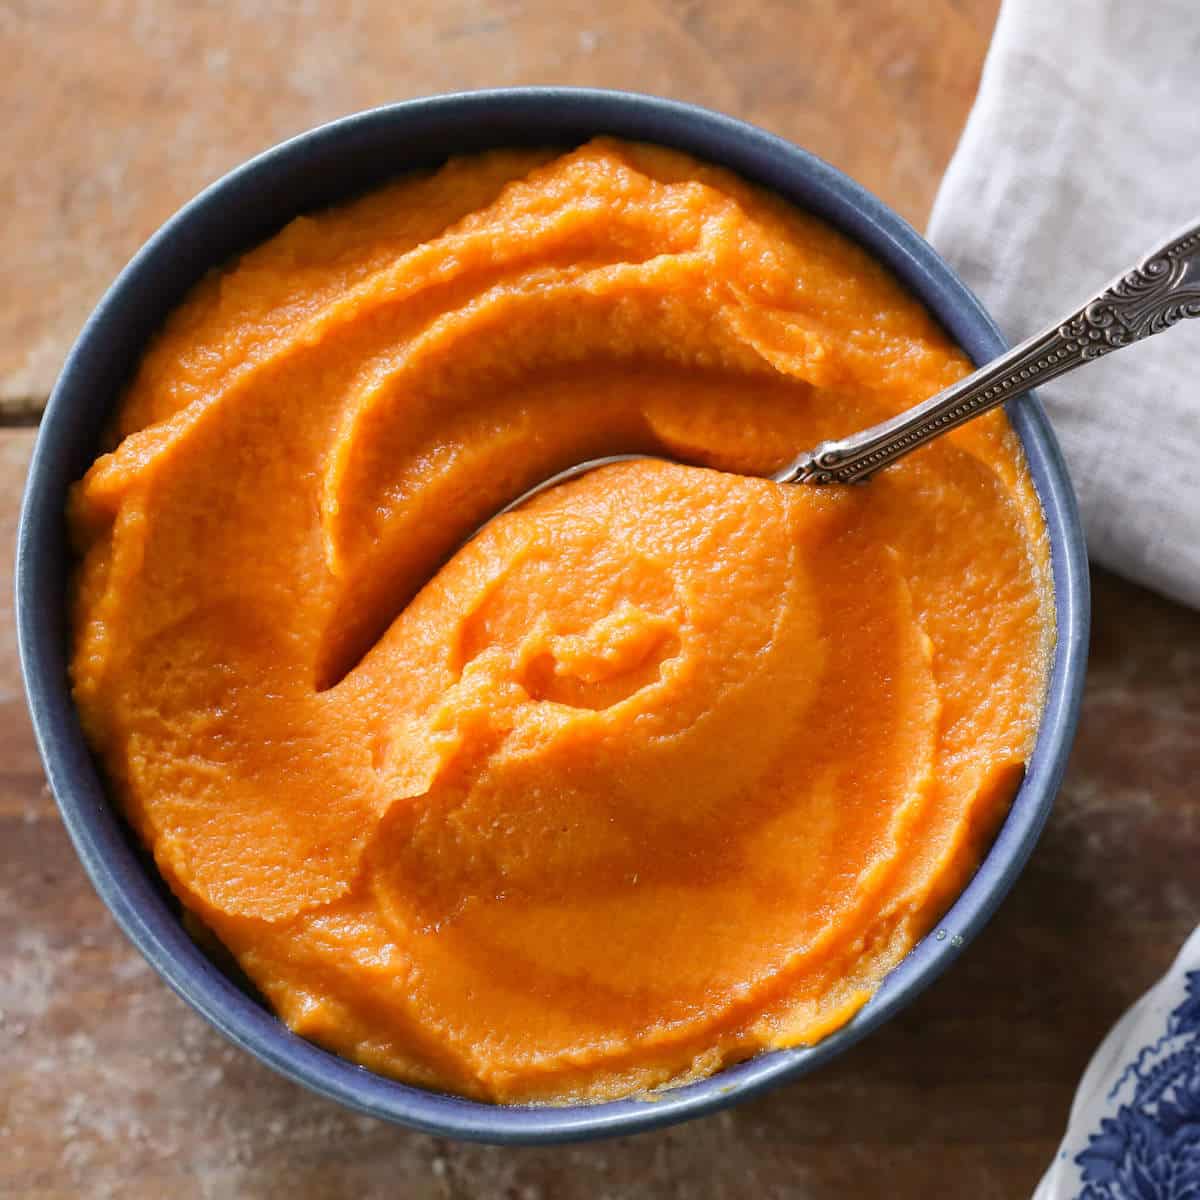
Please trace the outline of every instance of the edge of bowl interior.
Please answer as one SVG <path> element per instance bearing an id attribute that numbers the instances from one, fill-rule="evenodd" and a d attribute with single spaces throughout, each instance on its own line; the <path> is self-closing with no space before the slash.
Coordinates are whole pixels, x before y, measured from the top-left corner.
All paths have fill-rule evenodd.
<path id="1" fill-rule="evenodd" d="M 506 1144 L 554 1143 L 633 1133 L 715 1111 L 812 1070 L 884 1022 L 942 972 L 986 922 L 1023 867 L 1046 820 L 1065 767 L 1081 700 L 1089 621 L 1088 563 L 1075 498 L 1053 433 L 1038 402 L 1027 397 L 1009 405 L 1050 528 L 1058 633 L 1046 704 L 1027 774 L 998 837 L 978 871 L 938 927 L 897 966 L 856 1019 L 812 1048 L 771 1052 L 655 1098 L 558 1107 L 499 1107 L 426 1091 L 372 1074 L 301 1039 L 225 977 L 188 938 L 151 879 L 110 806 L 81 732 L 68 687 L 65 599 L 69 558 L 63 511 L 66 489 L 90 465 L 101 428 L 144 344 L 162 318 L 207 268 L 262 240 L 295 214 L 351 195 L 405 169 L 439 163 L 446 155 L 494 146 L 578 142 L 598 132 L 664 144 L 725 165 L 823 217 L 869 249 L 915 291 L 976 362 L 986 360 L 1006 347 L 996 326 L 963 283 L 912 228 L 877 199 L 822 160 L 760 129 L 697 107 L 636 94 L 570 89 L 516 89 L 432 97 L 368 111 L 313 130 L 262 154 L 205 190 L 157 232 L 120 275 L 93 314 L 72 350 L 45 413 L 33 455 L 20 519 L 15 577 L 20 656 L 38 744 L 53 792 L 83 865 L 121 927 L 170 987 L 229 1038 L 289 1078 L 361 1112 L 432 1133 Z"/>

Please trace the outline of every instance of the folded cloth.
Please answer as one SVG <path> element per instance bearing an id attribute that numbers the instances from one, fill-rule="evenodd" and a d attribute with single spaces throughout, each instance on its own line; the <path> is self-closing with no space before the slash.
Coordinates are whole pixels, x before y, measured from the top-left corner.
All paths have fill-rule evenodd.
<path id="1" fill-rule="evenodd" d="M 1188 222 L 1200 221 L 1200 4 L 1195 0 L 1004 0 L 970 120 L 940 188 L 929 226 L 929 240 L 957 268 L 1012 341 L 1022 340 L 1069 311 Z M 1093 560 L 1188 604 L 1200 607 L 1200 319 L 1108 356 L 1040 389 L 1075 481 Z"/>
<path id="2" fill-rule="evenodd" d="M 1022 340 L 1069 311 L 1188 222 L 1200 222 L 1200 0 L 1004 0 L 972 115 L 936 199 L 928 237 L 966 279 L 1012 341 Z M 1102 564 L 1188 604 L 1200 606 L 1200 319 L 1095 362 L 1038 390 L 1061 440 L 1079 494 L 1091 555 Z M 1036 1195 L 1036 1200 L 1200 1200 L 1200 929 L 1167 975 L 1117 1024 L 1094 1057 L 1077 1092 L 1065 1138 Z"/>

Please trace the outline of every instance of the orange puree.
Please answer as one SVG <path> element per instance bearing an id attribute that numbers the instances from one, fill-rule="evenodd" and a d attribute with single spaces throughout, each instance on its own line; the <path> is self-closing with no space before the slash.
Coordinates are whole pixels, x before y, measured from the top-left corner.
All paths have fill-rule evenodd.
<path id="1" fill-rule="evenodd" d="M 984 417 L 857 488 L 793 488 L 725 472 L 768 473 L 806 445 L 874 423 L 964 375 L 969 362 L 888 272 L 825 225 L 722 171 L 658 148 L 600 140 L 569 153 L 500 152 L 458 160 L 290 226 L 196 288 L 151 346 L 120 408 L 111 445 L 74 491 L 70 518 L 80 551 L 72 671 L 79 708 L 117 799 L 177 897 L 212 930 L 291 1028 L 370 1069 L 496 1102 L 615 1096 L 709 1072 L 764 1048 L 813 1042 L 849 1018 L 962 888 L 1010 802 L 1034 737 L 1053 631 L 1044 525 L 1016 438 L 1000 412 Z M 481 520 L 531 483 L 583 457 L 645 448 L 697 463 L 611 466 L 547 494 L 457 547 Z"/>

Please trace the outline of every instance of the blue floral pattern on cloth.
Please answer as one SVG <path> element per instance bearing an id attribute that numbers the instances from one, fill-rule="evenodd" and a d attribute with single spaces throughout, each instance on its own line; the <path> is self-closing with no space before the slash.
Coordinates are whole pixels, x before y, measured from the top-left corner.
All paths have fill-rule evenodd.
<path id="1" fill-rule="evenodd" d="M 1114 1115 L 1101 1118 L 1098 1131 L 1090 1133 L 1087 1146 L 1074 1156 L 1083 1184 L 1077 1200 L 1200 1200 L 1200 969 L 1185 974 L 1185 1000 L 1170 1012 L 1165 1031 L 1158 1041 L 1144 1048 L 1120 1076 L 1106 1098 L 1118 1106 Z"/>

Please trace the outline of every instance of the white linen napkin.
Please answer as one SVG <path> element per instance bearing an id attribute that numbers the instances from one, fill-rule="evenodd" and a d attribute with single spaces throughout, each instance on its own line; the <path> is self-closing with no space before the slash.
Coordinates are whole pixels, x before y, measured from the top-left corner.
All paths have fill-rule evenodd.
<path id="1" fill-rule="evenodd" d="M 929 238 L 980 297 L 1011 341 L 1020 341 L 1069 311 L 1188 222 L 1200 221 L 1200 0 L 1004 0 L 976 103 L 939 192 L 929 226 Z M 1061 440 L 1081 503 L 1093 559 L 1192 606 L 1200 606 L 1200 319 L 1111 355 L 1038 390 Z M 1097 1052 L 1080 1084 L 1060 1149 L 1037 1191 L 1035 1200 L 1200 1200 L 1200 929 L 1186 943 L 1170 973 L 1119 1021 Z"/>
<path id="2" fill-rule="evenodd" d="M 1004 0 L 977 100 L 936 200 L 927 235 L 935 247 L 957 268 L 1014 343 L 1069 311 L 1188 222 L 1200 220 L 1200 0 Z M 1061 441 L 1078 492 L 1093 559 L 1127 577 L 1200 607 L 1200 321 L 1194 319 L 1038 389 Z"/>

